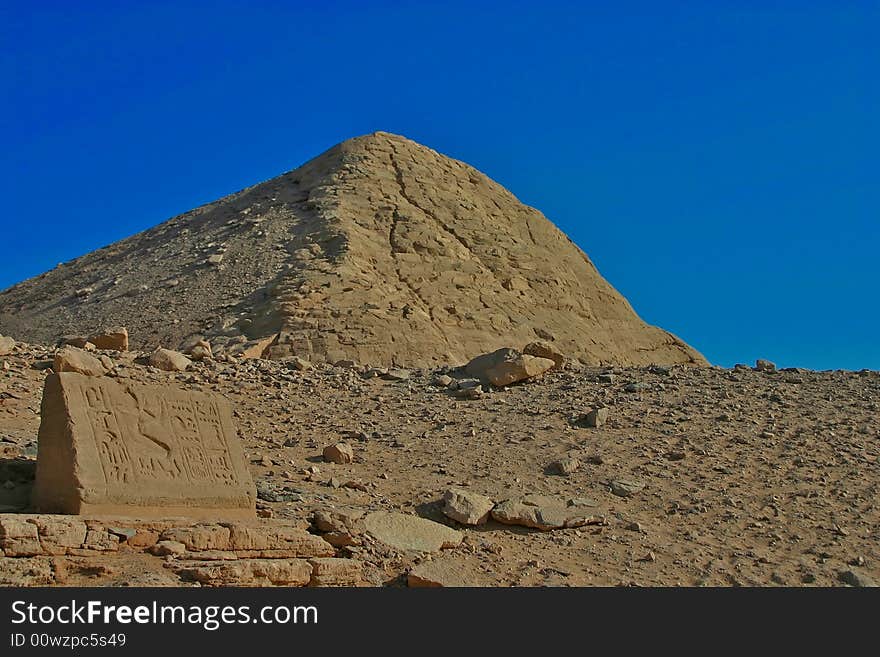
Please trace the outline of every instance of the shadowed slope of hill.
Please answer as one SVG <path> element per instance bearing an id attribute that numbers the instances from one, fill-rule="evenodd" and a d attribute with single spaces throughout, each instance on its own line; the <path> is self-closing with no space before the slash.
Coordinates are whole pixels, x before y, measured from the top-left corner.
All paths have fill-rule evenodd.
<path id="1" fill-rule="evenodd" d="M 222 349 L 223 344 L 277 334 L 271 356 L 302 355 L 315 360 L 351 359 L 376 365 L 458 364 L 479 353 L 504 346 L 520 346 L 536 339 L 551 341 L 564 353 L 592 364 L 705 363 L 701 356 L 674 336 L 642 322 L 624 298 L 603 279 L 584 253 L 538 211 L 522 204 L 505 189 L 471 167 L 404 138 L 386 133 L 376 133 L 344 142 L 293 171 L 170 220 L 154 228 L 64 264 L 0 293 L 0 332 L 33 342 L 53 342 L 65 334 L 88 333 L 110 323 L 128 326 L 134 347 L 175 346 L 190 335 L 204 334 Z"/>

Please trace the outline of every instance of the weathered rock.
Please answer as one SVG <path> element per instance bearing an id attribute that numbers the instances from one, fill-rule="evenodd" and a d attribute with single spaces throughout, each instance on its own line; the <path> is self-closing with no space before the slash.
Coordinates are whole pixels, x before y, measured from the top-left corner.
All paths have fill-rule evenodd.
<path id="1" fill-rule="evenodd" d="M 95 345 L 90 342 L 86 336 L 63 336 L 59 343 L 62 346 L 71 346 L 89 351 L 93 351 L 96 349 Z"/>
<path id="2" fill-rule="evenodd" d="M 417 516 L 390 512 L 375 512 L 366 516 L 364 521 L 367 532 L 379 541 L 399 550 L 408 551 L 435 552 L 441 549 L 455 547 L 460 544 L 463 537 L 462 533 L 446 526 Z"/>
<path id="3" fill-rule="evenodd" d="M 44 554 L 39 538 L 37 526 L 23 518 L 18 518 L 8 514 L 3 514 L 0 518 L 0 549 L 7 557 L 24 557 Z"/>
<path id="4" fill-rule="evenodd" d="M 443 511 L 446 516 L 465 525 L 480 525 L 486 522 L 495 503 L 490 498 L 458 488 L 454 488 L 447 491 L 443 498 L 444 504 Z"/>
<path id="5" fill-rule="evenodd" d="M 179 352 L 162 348 L 158 348 L 150 355 L 149 364 L 152 366 L 165 371 L 176 372 L 181 372 L 186 370 L 192 365 L 192 361 L 184 355 Z"/>
<path id="6" fill-rule="evenodd" d="M 481 399 L 484 395 L 484 391 L 479 385 L 474 387 L 469 387 L 457 389 L 452 392 L 453 396 L 457 398 L 470 400 Z"/>
<path id="7" fill-rule="evenodd" d="M 4 356 L 8 355 L 12 353 L 16 344 L 14 339 L 10 337 L 0 335 L 0 356 Z"/>
<path id="8" fill-rule="evenodd" d="M 113 350 L 122 352 L 128 351 L 129 345 L 129 335 L 126 327 L 109 327 L 98 333 L 91 335 L 88 339 L 97 349 L 106 350 Z"/>
<path id="9" fill-rule="evenodd" d="M 187 579 L 191 579 L 207 586 L 307 586 L 312 578 L 313 565 L 308 561 L 303 559 L 244 559 L 240 560 L 180 562 L 175 566 L 179 575 Z"/>
<path id="10" fill-rule="evenodd" d="M 460 561 L 452 558 L 442 558 L 426 561 L 412 568 L 407 576 L 407 586 L 415 588 L 432 587 L 476 587 L 487 586 L 485 579 L 474 569 L 468 567 Z"/>
<path id="11" fill-rule="evenodd" d="M 624 386 L 623 391 L 629 393 L 633 393 L 642 392 L 648 389 L 649 385 L 643 382 L 631 382 Z"/>
<path id="12" fill-rule="evenodd" d="M 548 465 L 547 469 L 550 474 L 553 474 L 566 476 L 574 473 L 580 466 L 580 461 L 574 457 L 566 457 L 552 462 Z"/>
<path id="13" fill-rule="evenodd" d="M 604 524 L 605 518 L 588 512 L 588 508 L 568 504 L 565 500 L 539 495 L 528 495 L 520 499 L 510 499 L 499 504 L 492 510 L 492 516 L 496 521 L 506 524 L 517 525 L 534 528 L 544 531 L 556 529 L 577 527 L 593 524 Z"/>
<path id="14" fill-rule="evenodd" d="M 340 464 L 344 464 L 351 463 L 354 458 L 353 448 L 349 444 L 341 442 L 331 445 L 326 446 L 323 450 L 323 457 L 325 461 Z"/>
<path id="15" fill-rule="evenodd" d="M 394 381 L 404 381 L 410 379 L 410 372 L 407 370 L 399 368 L 391 368 L 383 375 L 383 378 Z"/>
<path id="16" fill-rule="evenodd" d="M 33 500 L 36 510 L 74 514 L 136 515 L 140 517 L 173 516 L 224 518 L 253 518 L 256 494 L 234 427 L 228 402 L 220 396 L 165 387 L 118 383 L 106 378 L 91 378 L 72 373 L 60 373 L 45 378 Z"/>
<path id="17" fill-rule="evenodd" d="M 299 371 L 306 371 L 311 369 L 312 367 L 311 363 L 306 359 L 302 358 L 298 356 L 294 356 L 289 359 L 289 363 L 293 366 L 293 368 Z"/>
<path id="18" fill-rule="evenodd" d="M 270 349 L 277 339 L 276 334 L 262 339 L 250 341 L 245 343 L 238 348 L 235 353 L 239 353 L 242 358 L 247 359 L 259 359 L 266 358 Z"/>
<path id="19" fill-rule="evenodd" d="M 210 327 L 212 341 L 241 330 L 256 338 L 275 331 L 279 342 L 266 350 L 273 359 L 297 354 L 316 362 L 354 361 L 380 366 L 434 367 L 441 363 L 457 363 L 505 344 L 521 346 L 541 336 L 567 355 L 587 363 L 614 362 L 623 365 L 705 361 L 678 339 L 641 321 L 626 300 L 603 279 L 582 251 L 541 214 L 473 168 L 395 134 L 377 133 L 350 139 L 291 172 L 238 194 L 232 195 L 11 288 L 0 297 L 0 326 L 20 340 L 33 343 L 53 343 L 62 333 L 99 325 L 111 317 L 145 339 L 152 335 L 173 349 L 196 327 Z M 124 303 L 103 284 L 106 279 L 129 289 L 133 302 Z M 307 210 L 289 200 L 302 197 L 315 201 Z M 80 290 L 86 301 L 70 298 L 72 290 Z M 162 312 L 173 305 L 174 323 Z M 222 307 L 235 299 L 235 310 Z"/>
<path id="20" fill-rule="evenodd" d="M 601 407 L 592 409 L 580 418 L 579 423 L 587 427 L 594 428 L 598 428 L 604 425 L 609 416 L 609 409 L 605 407 Z"/>
<path id="21" fill-rule="evenodd" d="M 56 373 L 67 372 L 73 372 L 88 376 L 101 376 L 107 373 L 107 369 L 99 359 L 83 350 L 74 347 L 68 346 L 57 351 L 54 357 L 53 365 L 53 369 Z"/>
<path id="22" fill-rule="evenodd" d="M 87 541 L 87 525 L 80 518 L 59 516 L 37 515 L 32 517 L 32 522 L 36 525 L 43 552 L 50 555 L 60 555 L 67 554 L 71 549 L 85 548 Z"/>
<path id="23" fill-rule="evenodd" d="M 433 379 L 432 384 L 439 387 L 449 387 L 453 383 L 454 379 L 446 374 L 437 376 Z"/>
<path id="24" fill-rule="evenodd" d="M 614 479 L 610 483 L 611 492 L 618 496 L 625 497 L 629 497 L 643 490 L 645 486 L 644 482 L 630 479 Z"/>
<path id="25" fill-rule="evenodd" d="M 118 550 L 119 542 L 119 537 L 109 532 L 105 527 L 99 526 L 93 526 L 88 528 L 85 539 L 83 543 L 83 551 L 97 551 L 101 552 L 114 551 Z"/>
<path id="26" fill-rule="evenodd" d="M 316 587 L 351 586 L 360 586 L 363 582 L 362 567 L 360 562 L 350 559 L 327 557 L 329 558 L 316 558 L 308 560 L 312 567 L 312 573 L 309 586 Z"/>
<path id="27" fill-rule="evenodd" d="M 242 523 L 229 523 L 230 537 L 230 549 L 239 553 L 259 551 L 269 555 L 273 552 L 285 553 L 290 556 L 301 557 L 318 557 L 333 556 L 335 552 L 332 546 L 320 537 L 311 534 L 301 528 L 276 522 L 268 524 L 256 525 Z"/>
<path id="28" fill-rule="evenodd" d="M 866 587 L 873 588 L 878 586 L 876 582 L 865 572 L 857 568 L 850 568 L 839 573 L 839 577 L 840 581 L 854 587 Z"/>
<path id="29" fill-rule="evenodd" d="M 23 558 L 0 557 L 0 586 L 7 587 L 29 587 L 50 585 L 55 583 L 55 579 L 51 559 L 47 557 Z"/>
<path id="30" fill-rule="evenodd" d="M 761 359 L 757 359 L 756 364 L 754 369 L 761 372 L 766 372 L 771 373 L 777 370 L 776 364 L 768 360 Z"/>
<path id="31" fill-rule="evenodd" d="M 563 368 L 565 364 L 565 357 L 556 347 L 546 342 L 540 341 L 536 341 L 526 345 L 523 350 L 523 354 L 529 355 L 541 358 L 553 360 L 554 364 L 548 371 L 558 370 Z"/>
<path id="32" fill-rule="evenodd" d="M 230 534 L 230 528 L 215 524 L 202 524 L 188 527 L 177 527 L 168 529 L 161 534 L 161 541 L 171 541 L 183 544 L 188 551 L 223 550 L 231 549 Z"/>
<path id="33" fill-rule="evenodd" d="M 555 366 L 553 360 L 523 354 L 515 349 L 504 348 L 479 356 L 473 359 L 465 366 L 465 370 L 468 375 L 479 378 L 482 382 L 501 387 L 538 376 Z"/>
<path id="34" fill-rule="evenodd" d="M 344 532 L 354 534 L 360 534 L 365 530 L 365 526 L 363 522 L 364 511 L 359 509 L 323 509 L 315 511 L 313 515 L 313 522 L 318 531 L 323 532 Z"/>
<path id="35" fill-rule="evenodd" d="M 186 547 L 182 542 L 167 540 L 160 540 L 153 545 L 150 549 L 151 553 L 157 556 L 183 556 L 186 552 Z"/>
<path id="36" fill-rule="evenodd" d="M 189 348 L 188 354 L 191 359 L 195 361 L 199 361 L 214 357 L 210 343 L 205 340 L 200 340 Z"/>

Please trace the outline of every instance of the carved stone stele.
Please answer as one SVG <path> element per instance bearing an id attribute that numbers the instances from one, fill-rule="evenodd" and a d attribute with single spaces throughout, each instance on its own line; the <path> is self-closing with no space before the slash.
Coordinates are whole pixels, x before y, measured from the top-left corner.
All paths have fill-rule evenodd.
<path id="1" fill-rule="evenodd" d="M 36 477 L 32 502 L 38 512 L 139 517 L 189 517 L 215 519 L 255 517 L 256 492 L 234 427 L 228 402 L 220 396 L 165 387 L 118 383 L 110 379 L 89 377 L 74 373 L 56 373 L 47 377 L 43 393 Z"/>

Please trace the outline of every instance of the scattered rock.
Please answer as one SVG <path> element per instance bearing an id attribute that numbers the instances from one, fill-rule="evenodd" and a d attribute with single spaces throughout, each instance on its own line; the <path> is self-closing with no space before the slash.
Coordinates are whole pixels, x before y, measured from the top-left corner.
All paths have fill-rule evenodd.
<path id="1" fill-rule="evenodd" d="M 610 483 L 611 492 L 615 495 L 623 497 L 629 497 L 639 492 L 645 488 L 645 483 L 637 480 L 623 479 L 614 479 Z"/>
<path id="2" fill-rule="evenodd" d="M 480 525 L 485 523 L 488 519 L 494 503 L 491 499 L 482 495 L 458 488 L 454 488 L 447 491 L 443 498 L 444 504 L 443 511 L 446 516 L 460 523 L 467 525 Z"/>
<path id="3" fill-rule="evenodd" d="M 174 372 L 181 372 L 186 370 L 191 366 L 192 361 L 184 355 L 179 352 L 162 348 L 158 348 L 150 355 L 149 364 L 152 366 L 165 371 Z"/>
<path id="4" fill-rule="evenodd" d="M 602 524 L 606 522 L 604 517 L 585 513 L 585 507 L 572 505 L 561 499 L 540 495 L 528 495 L 520 499 L 512 499 L 502 502 L 493 509 L 492 516 L 496 521 L 506 524 L 517 525 L 534 528 L 544 531 L 566 528 L 571 528 L 594 524 Z"/>
<path id="5" fill-rule="evenodd" d="M 93 335 L 88 338 L 88 342 L 91 342 L 97 349 L 106 350 L 111 350 L 123 352 L 128 351 L 129 345 L 129 335 L 126 327 L 111 327 Z"/>
<path id="6" fill-rule="evenodd" d="M 775 364 L 768 360 L 760 359 L 756 360 L 755 370 L 761 372 L 765 372 L 770 373 L 775 372 L 777 368 Z"/>
<path id="7" fill-rule="evenodd" d="M 649 388 L 648 384 L 641 382 L 635 382 L 625 385 L 623 391 L 629 393 L 634 393 L 641 392 Z"/>
<path id="8" fill-rule="evenodd" d="M 298 356 L 293 356 L 288 361 L 293 367 L 295 369 L 299 371 L 306 371 L 312 368 L 311 363 L 307 360 Z"/>
<path id="9" fill-rule="evenodd" d="M 433 378 L 432 384 L 439 387 L 449 387 L 453 383 L 454 379 L 447 375 L 441 375 Z"/>
<path id="10" fill-rule="evenodd" d="M 326 446 L 323 450 L 323 457 L 325 461 L 340 464 L 344 464 L 351 463 L 354 458 L 353 449 L 349 444 L 342 442 Z"/>
<path id="11" fill-rule="evenodd" d="M 189 347 L 187 351 L 190 358 L 195 361 L 201 361 L 207 359 L 213 358 L 213 353 L 212 348 L 209 342 L 205 340 L 199 340 Z"/>
<path id="12" fill-rule="evenodd" d="M 61 349 L 56 352 L 53 363 L 53 370 L 58 373 L 63 372 L 74 372 L 88 376 L 102 376 L 107 373 L 107 369 L 99 359 L 83 350 L 73 347 L 68 346 Z"/>
<path id="13" fill-rule="evenodd" d="M 567 457 L 551 462 L 547 467 L 547 472 L 550 474 L 567 476 L 575 472 L 580 466 L 580 461 L 574 457 Z"/>
<path id="14" fill-rule="evenodd" d="M 390 368 L 382 377 L 388 380 L 397 381 L 407 381 L 410 377 L 410 373 L 408 370 L 397 368 Z"/>
<path id="15" fill-rule="evenodd" d="M 454 548 L 462 542 L 463 534 L 446 526 L 417 516 L 390 512 L 375 512 L 366 516 L 364 521 L 367 532 L 380 542 L 402 551 L 436 552 L 444 548 Z"/>
<path id="16" fill-rule="evenodd" d="M 487 383 L 498 387 L 502 387 L 541 375 L 555 366 L 554 360 L 527 355 L 510 348 L 503 348 L 493 352 L 479 356 L 471 360 L 465 367 L 466 373 L 480 379 L 482 383 Z"/>
<path id="17" fill-rule="evenodd" d="M 449 557 L 443 557 L 424 562 L 412 568 L 407 576 L 407 585 L 414 588 L 429 587 L 478 587 L 487 585 L 483 577 L 477 572 L 460 561 Z"/>
<path id="18" fill-rule="evenodd" d="M 878 586 L 876 582 L 868 575 L 863 571 L 857 568 L 850 568 L 850 569 L 839 572 L 839 578 L 842 582 L 854 587 L 868 587 L 872 588 Z"/>
<path id="19" fill-rule="evenodd" d="M 592 409 L 587 413 L 581 416 L 578 421 L 580 425 L 592 428 L 599 428 L 605 424 L 609 416 L 610 412 L 608 408 L 604 407 L 601 407 Z"/>
<path id="20" fill-rule="evenodd" d="M 475 387 L 461 388 L 453 391 L 452 395 L 457 398 L 470 400 L 474 400 L 483 397 L 484 393 L 480 385 Z"/>

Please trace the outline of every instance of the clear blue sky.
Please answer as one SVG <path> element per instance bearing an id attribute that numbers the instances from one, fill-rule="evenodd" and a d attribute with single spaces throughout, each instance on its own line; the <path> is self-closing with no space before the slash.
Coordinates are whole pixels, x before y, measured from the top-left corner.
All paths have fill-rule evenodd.
<path id="1" fill-rule="evenodd" d="M 0 289 L 253 183 L 289 170 L 347 137 L 379 130 L 402 134 L 476 166 L 548 216 L 581 246 L 644 319 L 674 332 L 722 366 L 767 357 L 786 367 L 880 369 L 880 128 L 880 3 L 843 1 L 533 2 L 160 2 L 4 2 L 0 6 L 0 195 Z"/>

